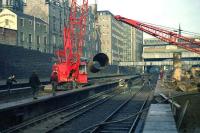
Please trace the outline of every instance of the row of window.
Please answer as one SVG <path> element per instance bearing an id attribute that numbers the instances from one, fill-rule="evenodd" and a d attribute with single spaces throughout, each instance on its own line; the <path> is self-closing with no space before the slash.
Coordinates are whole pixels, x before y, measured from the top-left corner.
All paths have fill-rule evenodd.
<path id="1" fill-rule="evenodd" d="M 20 32 L 20 42 L 24 42 L 25 40 L 25 36 L 23 32 Z M 33 42 L 33 38 L 32 34 L 28 34 L 28 39 L 27 37 L 28 43 L 32 43 Z M 36 37 L 36 42 L 38 45 L 41 44 L 41 38 L 38 34 Z M 46 45 L 47 43 L 47 38 L 45 35 L 43 38 L 43 44 Z"/>
<path id="2" fill-rule="evenodd" d="M 21 27 L 25 25 L 25 21 L 24 18 L 20 18 L 20 25 Z M 42 26 L 42 24 L 38 22 L 36 22 L 36 27 L 38 27 Z M 33 25 L 33 20 L 28 20 L 29 24 L 29 25 Z M 47 33 L 47 25 L 44 24 L 44 28 Z"/>

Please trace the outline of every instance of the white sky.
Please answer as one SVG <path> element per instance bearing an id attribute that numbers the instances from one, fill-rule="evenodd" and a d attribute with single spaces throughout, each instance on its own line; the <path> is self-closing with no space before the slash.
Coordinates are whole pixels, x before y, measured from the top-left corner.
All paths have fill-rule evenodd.
<path id="1" fill-rule="evenodd" d="M 140 21 L 151 23 L 164 26 L 178 28 L 178 25 L 181 24 L 181 28 L 184 30 L 193 32 L 200 33 L 200 0 L 97 0 L 98 8 L 98 10 L 107 10 L 111 11 L 114 15 L 120 15 L 128 18 L 133 19 Z M 91 4 L 96 0 L 89 0 L 90 5 Z"/>

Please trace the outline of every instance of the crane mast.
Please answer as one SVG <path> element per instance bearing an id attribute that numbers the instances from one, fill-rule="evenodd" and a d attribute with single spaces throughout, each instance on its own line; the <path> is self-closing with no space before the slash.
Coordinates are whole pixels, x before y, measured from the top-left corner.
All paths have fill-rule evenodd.
<path id="1" fill-rule="evenodd" d="M 87 81 L 86 62 L 82 61 L 81 60 L 83 46 L 85 39 L 87 18 L 88 8 L 88 0 L 82 0 L 82 5 L 80 6 L 78 5 L 77 0 L 72 0 L 71 3 L 69 19 L 69 22 L 67 26 L 64 26 L 64 36 L 63 34 L 64 41 L 63 46 L 64 44 L 64 48 L 55 52 L 58 58 L 58 61 L 54 64 L 52 69 L 58 73 L 58 83 L 63 83 L 72 82 L 74 81 L 78 83 L 87 83 Z"/>
<path id="2" fill-rule="evenodd" d="M 134 20 L 130 19 L 117 15 L 116 17 L 115 15 L 115 19 L 119 21 L 123 22 L 134 27 L 134 28 L 138 29 L 155 37 L 160 39 L 161 40 L 177 46 L 187 50 L 195 53 L 200 54 L 200 42 L 196 41 L 195 40 L 181 35 L 169 30 L 148 24 L 144 23 Z"/>

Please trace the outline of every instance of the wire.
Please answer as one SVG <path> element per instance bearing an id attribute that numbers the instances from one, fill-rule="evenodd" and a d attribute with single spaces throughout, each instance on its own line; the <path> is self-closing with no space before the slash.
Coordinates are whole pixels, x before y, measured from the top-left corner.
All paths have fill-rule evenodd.
<path id="1" fill-rule="evenodd" d="M 162 25 L 158 25 L 150 23 L 139 21 L 142 23 L 150 25 L 155 26 L 159 28 L 160 27 L 161 28 L 165 28 L 163 29 L 169 30 L 173 32 L 178 32 L 179 30 L 183 33 L 185 33 L 189 35 L 193 35 L 200 36 L 200 33 L 193 32 L 184 30 L 183 29 L 179 29 L 171 27 L 164 26 Z"/>

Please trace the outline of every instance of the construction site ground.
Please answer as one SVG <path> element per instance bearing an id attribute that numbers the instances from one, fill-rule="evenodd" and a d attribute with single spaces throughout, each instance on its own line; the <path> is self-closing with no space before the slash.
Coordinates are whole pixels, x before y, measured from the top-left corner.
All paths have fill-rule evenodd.
<path id="1" fill-rule="evenodd" d="M 158 99 L 157 101 L 159 101 L 159 98 L 160 94 L 163 94 L 169 98 L 170 98 L 175 102 L 181 106 L 180 108 L 173 109 L 173 111 L 176 123 L 177 129 L 179 132 L 184 133 L 199 133 L 200 131 L 200 120 L 199 122 L 200 116 L 200 94 L 195 84 L 194 86 L 194 81 L 189 80 L 186 82 L 176 82 L 164 81 L 158 80 L 157 83 L 157 85 L 154 92 L 154 97 Z M 181 119 L 181 123 L 179 127 L 178 122 L 179 124 Z M 185 107 L 185 112 L 184 110 Z"/>

